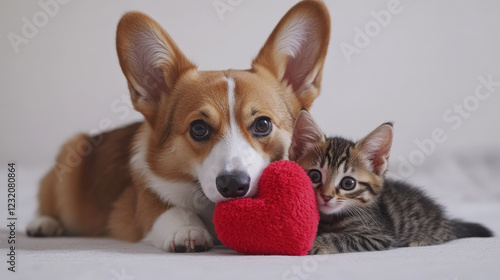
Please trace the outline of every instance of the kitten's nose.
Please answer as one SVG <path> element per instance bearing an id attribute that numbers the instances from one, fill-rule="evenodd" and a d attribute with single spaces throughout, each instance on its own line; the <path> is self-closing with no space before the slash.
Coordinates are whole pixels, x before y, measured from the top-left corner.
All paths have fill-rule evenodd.
<path id="1" fill-rule="evenodd" d="M 216 185 L 217 189 L 222 196 L 226 198 L 233 198 L 242 197 L 248 192 L 250 181 L 250 177 L 244 172 L 240 172 L 236 171 L 238 172 L 233 172 L 229 173 L 221 174 L 216 178 Z"/>
<path id="2" fill-rule="evenodd" d="M 321 194 L 321 196 L 325 202 L 326 202 L 330 201 L 333 197 L 334 196 L 329 196 Z"/>

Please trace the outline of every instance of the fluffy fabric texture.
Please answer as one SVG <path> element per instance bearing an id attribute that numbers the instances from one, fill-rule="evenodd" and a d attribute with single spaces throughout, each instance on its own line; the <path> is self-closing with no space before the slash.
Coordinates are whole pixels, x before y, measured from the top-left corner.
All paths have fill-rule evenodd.
<path id="1" fill-rule="evenodd" d="M 223 244 L 240 253 L 256 255 L 307 255 L 312 246 L 317 230 L 319 215 L 317 204 L 311 181 L 305 171 L 296 162 L 286 161 L 272 162 L 263 172 L 259 182 L 259 192 L 256 197 L 239 199 L 220 203 L 216 205 L 213 221 L 219 238 Z"/>

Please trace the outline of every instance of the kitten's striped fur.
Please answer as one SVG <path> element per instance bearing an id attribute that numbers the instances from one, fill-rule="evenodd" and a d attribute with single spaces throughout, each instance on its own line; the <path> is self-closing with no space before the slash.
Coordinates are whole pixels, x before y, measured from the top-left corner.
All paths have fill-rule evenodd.
<path id="1" fill-rule="evenodd" d="M 357 143 L 340 137 L 326 138 L 309 114 L 303 110 L 297 119 L 290 152 L 290 158 L 302 166 L 310 176 L 317 196 L 321 218 L 316 239 L 311 254 L 320 254 L 381 250 L 398 247 L 435 245 L 454 239 L 466 237 L 489 237 L 493 234 L 482 225 L 447 219 L 441 207 L 422 191 L 406 183 L 384 178 L 387 167 L 392 139 L 392 124 L 388 123 L 382 125 Z"/>

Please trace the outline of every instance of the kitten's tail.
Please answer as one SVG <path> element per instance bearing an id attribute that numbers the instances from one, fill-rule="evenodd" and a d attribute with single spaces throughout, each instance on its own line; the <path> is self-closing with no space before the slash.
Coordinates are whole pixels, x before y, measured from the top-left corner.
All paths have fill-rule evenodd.
<path id="1" fill-rule="evenodd" d="M 493 234 L 489 229 L 485 227 L 480 224 L 476 223 L 465 222 L 460 220 L 452 220 L 451 223 L 454 235 L 458 238 L 477 237 L 491 237 L 494 235 Z"/>

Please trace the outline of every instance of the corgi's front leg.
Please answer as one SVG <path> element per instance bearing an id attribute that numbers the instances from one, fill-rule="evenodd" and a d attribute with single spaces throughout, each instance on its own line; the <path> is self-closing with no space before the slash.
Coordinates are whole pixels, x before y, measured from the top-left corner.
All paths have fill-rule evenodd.
<path id="1" fill-rule="evenodd" d="M 202 221 L 195 212 L 189 209 L 180 207 L 171 207 L 158 217 L 154 223 L 150 231 L 143 240 L 151 243 L 155 246 L 169 252 L 202 252 L 213 246 L 213 240 Z"/>

